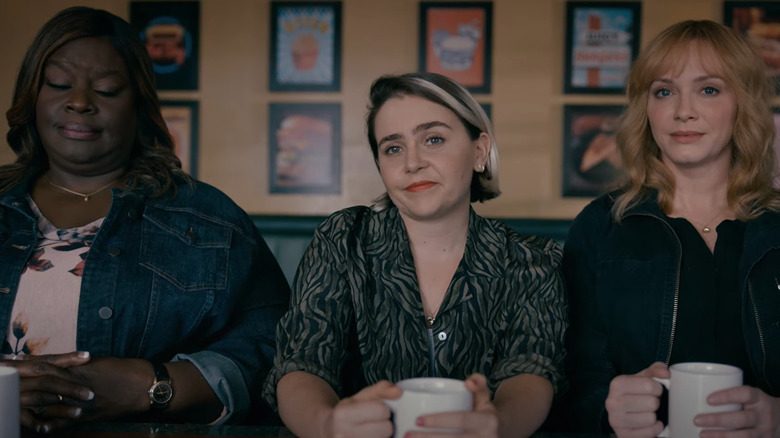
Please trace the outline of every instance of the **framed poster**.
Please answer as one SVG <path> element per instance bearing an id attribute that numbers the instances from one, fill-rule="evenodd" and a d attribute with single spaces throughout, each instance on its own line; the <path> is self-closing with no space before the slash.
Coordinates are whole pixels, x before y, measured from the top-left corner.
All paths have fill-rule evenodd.
<path id="1" fill-rule="evenodd" d="M 153 63 L 157 90 L 198 90 L 198 76 L 200 3 L 196 1 L 177 1 L 161 2 L 131 1 L 130 6 L 130 21 L 145 44 Z"/>
<path id="2" fill-rule="evenodd" d="M 420 2 L 420 13 L 419 70 L 441 74 L 451 78 L 474 93 L 490 93 L 491 89 L 492 12 L 492 2 L 456 2 L 450 3 Z"/>
<path id="3" fill-rule="evenodd" d="M 339 103 L 270 103 L 269 110 L 269 193 L 301 193 L 312 194 L 331 193 L 335 194 L 340 192 L 341 109 Z"/>
<path id="4" fill-rule="evenodd" d="M 272 1 L 271 6 L 271 37 L 269 87 L 271 91 L 340 91 L 341 40 L 341 2 L 282 2 Z"/>
<path id="5" fill-rule="evenodd" d="M 765 62 L 767 74 L 774 79 L 776 90 L 780 93 L 780 1 L 725 1 L 724 6 L 724 24 L 747 36 L 755 46 L 758 52 Z"/>
<path id="6" fill-rule="evenodd" d="M 621 175 L 621 161 L 618 153 L 615 135 L 619 119 L 624 107 L 619 105 L 565 105 L 564 110 L 564 142 L 562 174 L 563 178 L 563 196 L 576 196 L 595 197 L 607 190 Z"/>
<path id="7" fill-rule="evenodd" d="M 566 23 L 564 77 L 564 93 L 599 94 L 622 94 L 630 67 L 639 50 L 641 17 L 641 2 L 566 2 Z"/>
<path id="8" fill-rule="evenodd" d="M 188 173 L 194 178 L 197 178 L 198 158 L 198 120 L 199 106 L 197 101 L 160 101 L 161 112 L 174 142 L 176 155 L 181 161 L 183 170 Z"/>

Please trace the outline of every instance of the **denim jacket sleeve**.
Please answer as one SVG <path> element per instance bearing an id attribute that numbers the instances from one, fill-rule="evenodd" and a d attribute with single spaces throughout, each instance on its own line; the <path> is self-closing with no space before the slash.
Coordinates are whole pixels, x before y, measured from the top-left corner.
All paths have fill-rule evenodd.
<path id="1" fill-rule="evenodd" d="M 242 418 L 250 404 L 262 402 L 257 395 L 263 380 L 272 365 L 275 352 L 275 327 L 287 307 L 287 283 L 278 268 L 276 261 L 260 236 L 255 235 L 254 254 L 249 265 L 248 276 L 236 295 L 236 305 L 232 314 L 233 321 L 229 323 L 225 332 L 202 350 L 189 353 L 178 353 L 173 360 L 188 360 L 197 367 L 227 410 L 226 415 L 220 419 L 220 424 Z"/>
<path id="2" fill-rule="evenodd" d="M 77 341 L 78 347 L 98 355 L 144 358 L 157 361 L 188 360 L 197 367 L 227 409 L 220 423 L 241 419 L 253 402 L 259 402 L 259 386 L 271 366 L 275 349 L 274 327 L 288 306 L 289 288 L 278 263 L 247 215 L 226 196 L 209 185 L 198 183 L 194 191 L 182 185 L 176 198 L 147 199 L 128 193 L 116 195 L 112 208 L 92 247 L 84 270 Z"/>

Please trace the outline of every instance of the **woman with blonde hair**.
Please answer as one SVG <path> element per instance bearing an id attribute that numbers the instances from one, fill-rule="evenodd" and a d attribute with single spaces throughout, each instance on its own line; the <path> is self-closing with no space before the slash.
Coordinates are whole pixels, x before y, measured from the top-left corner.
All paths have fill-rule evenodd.
<path id="1" fill-rule="evenodd" d="M 446 377 L 464 380 L 473 395 L 474 411 L 422 416 L 416 420 L 420 430 L 407 436 L 429 436 L 433 428 L 461 429 L 469 436 L 530 436 L 545 419 L 562 376 L 563 333 L 566 326 L 562 282 L 559 272 L 560 247 L 546 238 L 519 235 L 501 222 L 477 216 L 470 203 L 498 197 L 498 155 L 490 122 L 476 100 L 455 81 L 434 73 L 414 73 L 381 77 L 372 84 L 367 126 L 368 141 L 386 191 L 372 207 L 358 206 L 336 212 L 319 226 L 296 274 L 291 308 L 277 327 L 278 350 L 273 369 L 267 378 L 264 394 L 296 436 L 388 437 L 394 434 L 389 409 L 381 400 L 399 398 L 402 389 L 390 383 L 413 377 Z"/>
<path id="2" fill-rule="evenodd" d="M 571 329 L 567 338 L 570 390 L 561 408 L 569 426 L 581 430 L 614 430 L 617 436 L 656 437 L 664 427 L 655 414 L 663 387 L 650 377 L 669 378 L 668 366 L 680 362 L 714 362 L 735 365 L 743 370 L 745 386 L 713 393 L 706 400 L 712 405 L 743 404 L 742 411 L 700 415 L 694 420 L 697 427 L 739 429 L 735 431 L 705 430 L 701 437 L 752 436 L 780 436 L 780 325 L 780 196 L 772 184 L 775 170 L 774 129 L 770 107 L 774 89 L 757 54 L 747 40 L 733 30 L 711 21 L 686 21 L 667 28 L 646 46 L 631 69 L 627 89 L 629 104 L 616 137 L 626 171 L 626 180 L 618 190 L 594 200 L 573 222 L 564 250 L 563 270 L 569 297 Z"/>

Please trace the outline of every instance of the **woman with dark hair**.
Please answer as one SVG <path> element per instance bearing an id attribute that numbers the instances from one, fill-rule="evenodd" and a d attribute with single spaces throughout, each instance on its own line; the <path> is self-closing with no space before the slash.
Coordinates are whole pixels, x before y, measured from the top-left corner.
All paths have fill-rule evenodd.
<path id="1" fill-rule="evenodd" d="M 285 424 L 299 437 L 338 436 L 387 437 L 393 433 L 389 410 L 380 399 L 400 397 L 401 389 L 388 383 L 412 377 L 436 376 L 463 379 L 474 394 L 474 412 L 421 416 L 417 421 L 418 426 L 461 429 L 471 436 L 530 436 L 545 419 L 555 391 L 560 385 L 565 306 L 559 269 L 560 247 L 544 237 L 520 236 L 501 222 L 479 217 L 470 203 L 498 197 L 498 153 L 489 119 L 471 95 L 453 80 L 430 72 L 380 77 L 372 86 L 367 124 L 368 140 L 386 191 L 371 208 L 360 206 L 338 211 L 320 225 L 297 271 L 291 308 L 277 329 L 278 353 L 264 390 L 267 401 L 276 405 Z"/>
<path id="2" fill-rule="evenodd" d="M 10 128 L 6 139 L 17 156 L 16 162 L 0 167 L 0 332 L 5 365 L 18 368 L 21 378 L 21 424 L 40 432 L 48 432 L 77 422 L 121 418 L 157 418 L 201 422 L 236 421 L 250 408 L 251 393 L 267 372 L 275 347 L 273 328 L 287 305 L 289 291 L 281 270 L 245 212 L 217 189 L 196 181 L 182 171 L 160 111 L 149 56 L 128 23 L 107 12 L 83 7 L 63 10 L 42 27 L 24 58 L 7 118 Z"/>
<path id="3" fill-rule="evenodd" d="M 669 365 L 684 362 L 713 362 L 733 365 L 743 369 L 745 386 L 712 393 L 707 400 L 710 405 L 742 404 L 742 411 L 700 415 L 694 420 L 697 427 L 738 429 L 703 431 L 701 437 L 780 436 L 780 269 L 780 194 L 772 185 L 775 170 L 774 127 L 770 108 L 775 90 L 750 42 L 732 29 L 711 21 L 685 21 L 665 29 L 643 49 L 631 69 L 627 84 L 629 104 L 616 135 L 627 178 L 619 190 L 592 201 L 573 222 L 564 249 L 563 269 L 568 293 L 571 326 L 567 340 L 567 372 L 571 386 L 563 406 L 562 422 L 579 431 L 614 430 L 617 436 L 656 437 L 664 427 L 656 415 L 663 386 L 652 378 L 669 378 Z"/>

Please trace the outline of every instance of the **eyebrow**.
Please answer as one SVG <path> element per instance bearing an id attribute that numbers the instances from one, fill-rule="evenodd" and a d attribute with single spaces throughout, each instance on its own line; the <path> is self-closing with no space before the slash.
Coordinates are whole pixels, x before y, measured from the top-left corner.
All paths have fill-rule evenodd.
<path id="1" fill-rule="evenodd" d="M 701 82 L 714 79 L 725 81 L 722 77 L 715 75 L 705 75 L 694 78 L 694 82 Z M 674 80 L 669 78 L 660 78 L 653 80 L 653 82 L 672 83 L 674 82 Z"/>
<path id="2" fill-rule="evenodd" d="M 449 129 L 453 129 L 449 125 L 443 122 L 439 121 L 432 121 L 417 125 L 413 131 L 413 135 L 418 133 L 432 128 L 439 127 L 443 127 Z M 395 133 L 384 137 L 378 142 L 378 146 L 386 142 L 398 140 L 404 137 L 399 133 Z"/>
<path id="3" fill-rule="evenodd" d="M 123 77 L 122 71 L 117 69 L 96 69 L 94 70 L 96 77 L 101 78 L 112 76 Z M 47 66 L 53 66 L 59 68 L 63 70 L 71 70 L 73 66 L 73 63 L 65 61 L 55 59 L 51 59 L 47 62 Z"/>

